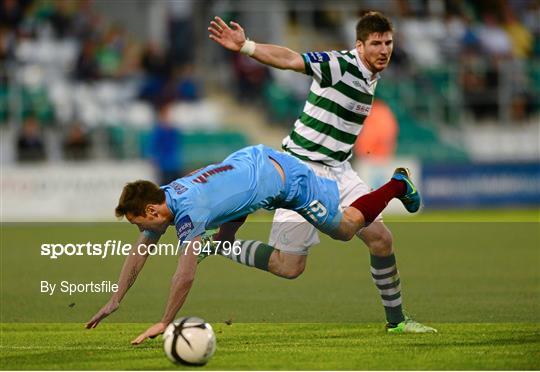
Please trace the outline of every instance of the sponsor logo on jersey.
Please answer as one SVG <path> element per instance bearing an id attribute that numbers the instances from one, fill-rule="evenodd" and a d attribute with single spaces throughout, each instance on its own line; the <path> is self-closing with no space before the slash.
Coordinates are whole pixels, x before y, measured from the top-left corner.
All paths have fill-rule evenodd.
<path id="1" fill-rule="evenodd" d="M 187 215 L 178 220 L 178 221 L 176 225 L 177 236 L 180 241 L 183 241 L 189 234 L 193 229 L 194 227 L 193 223 L 189 215 Z"/>
<path id="2" fill-rule="evenodd" d="M 310 52 L 305 54 L 311 63 L 319 63 L 326 62 L 330 60 L 330 57 L 328 53 L 322 52 Z"/>
<path id="3" fill-rule="evenodd" d="M 359 114 L 366 115 L 366 116 L 369 115 L 371 109 L 371 105 L 362 103 L 356 103 L 353 108 L 352 111 Z"/>
<path id="4" fill-rule="evenodd" d="M 186 187 L 180 184 L 175 181 L 174 181 L 170 183 L 170 186 L 175 190 L 176 194 L 180 195 L 181 194 L 188 190 L 187 189 Z"/>
<path id="5" fill-rule="evenodd" d="M 208 182 L 208 178 L 212 176 L 213 175 L 225 172 L 233 169 L 235 168 L 231 165 L 225 165 L 213 168 L 212 168 L 205 171 L 199 175 L 195 178 L 193 180 L 194 183 L 206 183 Z"/>

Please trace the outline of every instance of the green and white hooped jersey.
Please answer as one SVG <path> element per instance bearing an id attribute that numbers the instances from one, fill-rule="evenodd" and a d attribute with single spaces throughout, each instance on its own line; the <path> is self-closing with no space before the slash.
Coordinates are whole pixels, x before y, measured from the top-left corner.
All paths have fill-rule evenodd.
<path id="1" fill-rule="evenodd" d="M 351 158 L 353 147 L 365 119 L 370 112 L 377 82 L 380 76 L 376 74 L 375 79 L 371 80 L 372 74 L 361 62 L 356 50 L 347 51 L 313 52 L 303 54 L 306 74 L 311 75 L 313 80 L 307 100 L 302 113 L 295 123 L 293 131 L 283 140 L 282 148 L 301 159 L 323 163 L 330 166 L 337 166 Z"/>

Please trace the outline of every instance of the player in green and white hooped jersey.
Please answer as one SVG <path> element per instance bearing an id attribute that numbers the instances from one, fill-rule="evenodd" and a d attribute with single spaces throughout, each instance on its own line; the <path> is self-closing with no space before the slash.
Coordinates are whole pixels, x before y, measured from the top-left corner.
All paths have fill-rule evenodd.
<path id="1" fill-rule="evenodd" d="M 379 12 L 367 12 L 359 21 L 356 28 L 357 38 L 355 48 L 349 51 L 314 52 L 301 54 L 281 46 L 257 43 L 246 38 L 244 31 L 238 23 L 231 21 L 229 25 L 216 16 L 208 29 L 212 40 L 229 50 L 243 53 L 266 65 L 281 69 L 291 70 L 312 76 L 313 80 L 305 106 L 292 131 L 283 141 L 283 149 L 307 163 L 318 175 L 333 179 L 338 183 L 341 206 L 347 206 L 352 201 L 371 190 L 352 169 L 349 162 L 354 144 L 364 121 L 370 111 L 376 86 L 381 73 L 388 65 L 393 49 L 393 29 L 389 20 Z M 392 235 L 378 214 L 368 226 L 358 231 L 357 236 L 364 241 L 370 252 L 372 278 L 379 292 L 385 310 L 388 332 L 434 332 L 435 330 L 405 317 L 403 313 L 400 280 L 393 248 Z M 266 250 L 269 261 L 265 269 L 277 275 L 288 278 L 294 278 L 300 275 L 305 267 L 309 248 L 319 242 L 318 233 L 296 213 L 279 209 L 275 214 L 269 244 L 251 241 L 241 245 L 252 254 L 254 250 Z M 233 232 L 223 229 L 222 234 L 231 236 Z M 236 260 L 249 266 L 249 260 Z"/>

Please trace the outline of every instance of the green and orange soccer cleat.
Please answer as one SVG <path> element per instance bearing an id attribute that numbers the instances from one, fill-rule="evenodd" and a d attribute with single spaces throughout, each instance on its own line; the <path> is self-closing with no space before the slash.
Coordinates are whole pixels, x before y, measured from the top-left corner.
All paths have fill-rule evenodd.
<path id="1" fill-rule="evenodd" d="M 403 181 L 406 185 L 406 194 L 398 198 L 403 204 L 408 212 L 413 213 L 418 211 L 420 207 L 421 201 L 420 195 L 417 189 L 413 183 L 410 176 L 410 172 L 408 168 L 401 167 L 395 169 L 392 179 Z"/>

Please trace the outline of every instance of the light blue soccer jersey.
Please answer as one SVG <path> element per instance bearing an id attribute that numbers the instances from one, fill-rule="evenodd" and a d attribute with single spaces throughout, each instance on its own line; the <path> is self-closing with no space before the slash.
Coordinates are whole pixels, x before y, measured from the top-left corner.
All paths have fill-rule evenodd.
<path id="1" fill-rule="evenodd" d="M 226 222 L 234 220 L 262 208 L 270 210 L 280 208 L 295 210 L 323 232 L 334 230 L 341 219 L 339 208 L 339 193 L 335 181 L 319 177 L 307 166 L 292 156 L 272 149 L 263 145 L 244 148 L 232 154 L 221 163 L 207 166 L 161 187 L 165 193 L 167 206 L 173 215 L 177 234 L 179 241 L 190 240 L 202 234 L 208 229 L 214 229 Z M 270 158 L 280 164 L 285 174 L 284 183 Z M 145 231 L 146 236 L 156 236 L 152 231 Z"/>

